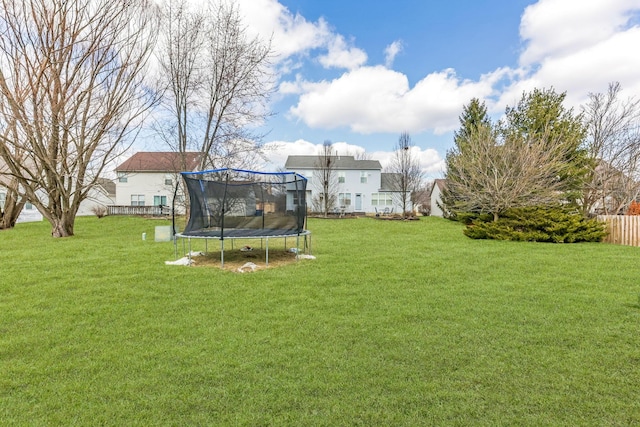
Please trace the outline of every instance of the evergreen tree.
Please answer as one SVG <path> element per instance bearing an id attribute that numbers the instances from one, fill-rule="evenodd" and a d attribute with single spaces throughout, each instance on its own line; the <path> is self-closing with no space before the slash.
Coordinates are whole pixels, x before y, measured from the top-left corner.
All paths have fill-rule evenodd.
<path id="1" fill-rule="evenodd" d="M 487 113 L 487 109 L 483 100 L 482 104 L 477 98 L 473 98 L 468 105 L 464 105 L 462 114 L 459 117 L 460 125 L 460 129 L 454 132 L 454 143 L 456 147 L 461 148 L 460 146 L 464 144 L 464 141 L 468 140 L 472 133 L 478 130 L 480 126 L 491 127 L 491 121 Z"/>
<path id="2" fill-rule="evenodd" d="M 459 116 L 460 128 L 454 132 L 454 147 L 448 151 L 445 159 L 447 170 L 445 178 L 449 181 L 458 181 L 460 178 L 459 174 L 464 172 L 457 169 L 454 165 L 455 156 L 457 156 L 464 152 L 467 144 L 473 134 L 477 132 L 479 128 L 491 129 L 492 125 L 488 115 L 486 105 L 477 98 L 472 98 L 468 105 L 464 105 L 462 114 Z M 456 193 L 455 186 L 446 186 L 441 196 L 442 202 L 442 209 L 446 217 L 456 220 L 459 209 L 455 206 L 460 204 L 461 199 L 461 195 Z"/>
<path id="3" fill-rule="evenodd" d="M 526 145 L 526 141 L 536 141 L 544 145 L 548 150 L 561 153 L 565 164 L 559 175 L 566 200 L 573 202 L 580 198 L 580 193 L 589 168 L 589 162 L 584 145 L 586 130 L 580 115 L 574 114 L 573 109 L 566 109 L 563 104 L 567 93 L 556 93 L 554 89 L 536 89 L 528 93 L 524 93 L 516 106 L 506 108 L 504 120 L 499 123 L 499 129 L 505 139 L 513 141 L 520 140 Z"/>

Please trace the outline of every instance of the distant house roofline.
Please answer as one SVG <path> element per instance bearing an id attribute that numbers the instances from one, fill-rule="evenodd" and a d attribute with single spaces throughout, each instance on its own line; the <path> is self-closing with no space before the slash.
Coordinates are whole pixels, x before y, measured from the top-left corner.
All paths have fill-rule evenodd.
<path id="1" fill-rule="evenodd" d="M 182 153 L 174 152 L 138 152 L 114 169 L 117 172 L 164 172 L 177 173 L 185 171 L 193 171 L 198 167 L 200 160 L 200 153 L 196 152 L 190 152 Z M 186 169 L 182 165 L 182 155 L 184 155 Z"/>
<path id="2" fill-rule="evenodd" d="M 355 156 L 345 156 L 340 155 L 331 157 L 334 161 L 333 168 L 337 170 L 382 170 L 382 166 L 378 160 L 358 160 L 353 157 Z M 289 155 L 285 164 L 285 169 L 318 169 L 318 161 L 321 156 L 315 155 Z"/>

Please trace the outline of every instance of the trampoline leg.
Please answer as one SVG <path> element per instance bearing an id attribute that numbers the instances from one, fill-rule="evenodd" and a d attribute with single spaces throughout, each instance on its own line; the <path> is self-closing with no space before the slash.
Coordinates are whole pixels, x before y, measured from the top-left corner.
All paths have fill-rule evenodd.
<path id="1" fill-rule="evenodd" d="M 224 268 L 224 240 L 222 239 L 220 240 L 221 244 L 221 268 Z"/>
<path id="2" fill-rule="evenodd" d="M 296 253 L 295 251 L 296 261 L 300 260 L 299 259 L 299 234 L 296 239 Z"/>
<path id="3" fill-rule="evenodd" d="M 268 260 L 269 252 L 269 239 L 267 236 L 266 241 L 266 266 L 268 266 L 268 264 L 269 258 Z"/>
<path id="4" fill-rule="evenodd" d="M 191 266 L 191 251 L 192 253 L 191 244 L 191 238 L 189 238 L 188 241 L 188 246 L 189 250 L 188 254 L 189 266 Z"/>
<path id="5" fill-rule="evenodd" d="M 174 242 L 174 255 L 176 260 L 177 260 L 177 256 L 178 252 L 177 247 L 177 238 L 174 234 L 173 238 Z"/>

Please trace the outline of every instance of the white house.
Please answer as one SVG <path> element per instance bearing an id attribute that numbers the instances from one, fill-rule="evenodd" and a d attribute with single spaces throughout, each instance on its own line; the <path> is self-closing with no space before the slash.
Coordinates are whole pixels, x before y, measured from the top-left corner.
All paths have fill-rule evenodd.
<path id="1" fill-rule="evenodd" d="M 436 179 L 433 184 L 430 195 L 430 216 L 444 217 L 444 213 L 441 207 L 442 205 L 442 200 L 441 196 L 443 191 L 446 186 L 446 179 Z"/>
<path id="2" fill-rule="evenodd" d="M 382 173 L 382 166 L 378 160 L 357 160 L 352 156 L 335 156 L 333 160 L 333 179 L 332 192 L 336 193 L 337 201 L 335 208 L 342 212 L 359 213 L 402 212 L 400 193 L 392 189 L 392 174 Z M 308 209 L 319 211 L 318 206 L 314 206 L 314 201 L 319 200 L 319 196 L 322 192 L 322 184 L 319 180 L 318 156 L 296 156 L 288 156 L 285 166 L 285 170 L 299 173 L 308 179 L 306 196 Z"/>
<path id="3" fill-rule="evenodd" d="M 181 154 L 174 152 L 138 152 L 116 168 L 117 177 L 116 182 L 116 196 L 115 205 L 120 206 L 172 206 L 174 193 L 176 186 L 182 178 L 179 173 L 185 171 L 193 171 L 198 166 L 200 157 L 199 153 L 191 152 L 185 153 L 186 166 L 182 160 Z M 176 203 L 176 209 L 182 202 L 182 197 L 179 193 Z"/>
<path id="4" fill-rule="evenodd" d="M 80 203 L 77 214 L 79 216 L 86 216 L 95 215 L 95 207 L 102 207 L 106 209 L 106 207 L 114 204 L 116 199 L 116 185 L 112 180 L 104 178 L 98 178 L 96 185 L 90 190 L 87 198 Z"/>
<path id="5" fill-rule="evenodd" d="M 81 202 L 77 212 L 77 216 L 86 216 L 95 215 L 94 208 L 98 206 L 106 207 L 115 203 L 115 184 L 111 181 L 107 179 L 99 179 L 97 184 L 90 190 L 87 198 Z M 16 220 L 16 223 L 34 222 L 43 221 L 43 216 L 30 201 L 27 201 Z M 0 185 L 0 209 L 3 209 L 7 193 L 6 189 Z M 40 190 L 39 195 L 40 200 L 47 200 L 47 195 Z"/>

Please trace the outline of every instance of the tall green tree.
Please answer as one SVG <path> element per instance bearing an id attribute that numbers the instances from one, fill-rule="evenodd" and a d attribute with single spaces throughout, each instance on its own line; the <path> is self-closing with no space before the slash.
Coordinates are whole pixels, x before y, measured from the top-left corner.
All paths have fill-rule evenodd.
<path id="1" fill-rule="evenodd" d="M 587 151 L 584 146 L 586 134 L 586 129 L 580 114 L 575 114 L 572 108 L 567 109 L 563 104 L 567 93 L 557 93 L 553 88 L 545 89 L 536 88 L 529 92 L 525 92 L 515 106 L 506 108 L 504 119 L 499 124 L 499 129 L 504 138 L 511 140 L 536 141 L 548 150 L 562 154 L 565 165 L 559 172 L 559 177 L 566 200 L 574 202 L 581 198 L 581 193 L 587 174 L 590 169 Z"/>
<path id="2" fill-rule="evenodd" d="M 478 128 L 489 129 L 493 126 L 488 115 L 486 105 L 477 98 L 473 98 L 467 105 L 463 106 L 462 114 L 459 116 L 460 128 L 454 132 L 454 145 L 453 149 L 448 151 L 445 161 L 447 168 L 447 180 L 456 180 L 460 178 L 454 175 L 463 172 L 456 169 L 454 164 L 456 156 L 464 154 L 468 148 L 468 142 L 471 137 L 478 132 Z M 457 213 L 460 209 L 461 195 L 456 193 L 456 186 L 446 186 L 442 194 L 442 209 L 446 217 L 455 218 Z"/>
<path id="3" fill-rule="evenodd" d="M 535 89 L 531 92 L 525 93 L 515 107 L 507 107 L 504 119 L 494 125 L 488 116 L 485 105 L 474 99 L 463 110 L 460 120 L 461 127 L 454 135 L 454 146 L 447 154 L 446 189 L 443 193 L 443 206 L 450 216 L 455 217 L 461 212 L 488 213 L 496 220 L 509 209 L 522 207 L 554 204 L 563 200 L 578 201 L 588 169 L 588 159 L 584 148 L 585 128 L 579 115 L 574 114 L 572 109 L 565 108 L 563 104 L 566 95 L 557 93 L 552 89 Z"/>
<path id="4" fill-rule="evenodd" d="M 477 98 L 472 98 L 468 105 L 464 105 L 462 114 L 459 117 L 460 125 L 460 129 L 454 132 L 454 144 L 459 147 L 465 143 L 472 134 L 478 130 L 478 128 L 483 126 L 490 127 L 491 125 L 491 120 L 488 115 L 486 106 L 484 101 L 482 102 Z"/>
<path id="5" fill-rule="evenodd" d="M 492 215 L 494 221 L 511 208 L 533 206 L 547 205 L 558 201 L 561 182 L 556 178 L 563 166 L 562 153 L 554 150 L 548 150 L 541 139 L 522 140 L 516 135 L 511 135 L 501 139 L 498 131 L 490 126 L 481 125 L 459 142 L 462 149 L 455 149 L 450 152 L 448 158 L 447 183 L 447 192 L 454 196 L 453 205 L 454 212 L 469 212 Z"/>

